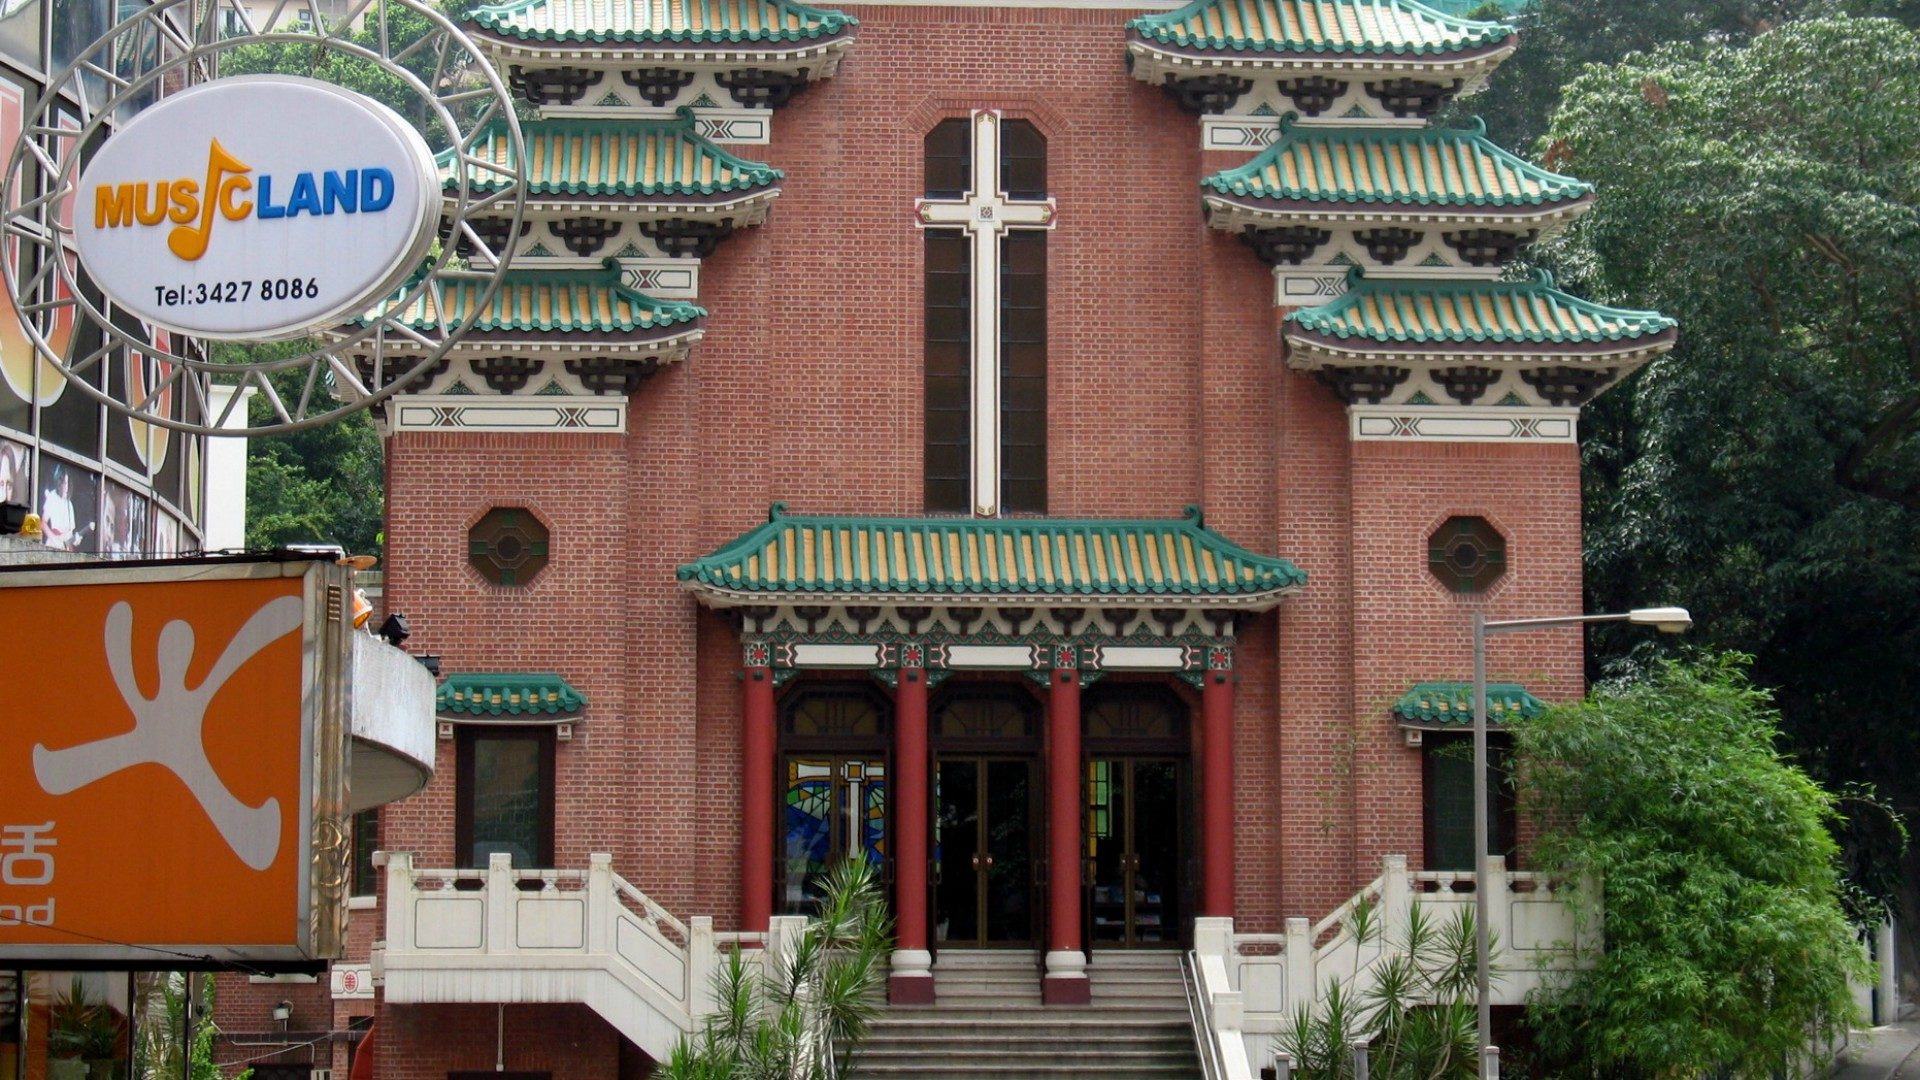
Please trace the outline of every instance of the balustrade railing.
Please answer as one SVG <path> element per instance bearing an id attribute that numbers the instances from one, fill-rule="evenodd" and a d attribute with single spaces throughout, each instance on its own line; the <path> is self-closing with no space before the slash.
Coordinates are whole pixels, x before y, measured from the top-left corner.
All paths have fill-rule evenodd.
<path id="1" fill-rule="evenodd" d="M 712 977 L 727 951 L 737 949 L 753 965 L 763 964 L 768 953 L 789 948 L 805 922 L 797 917 L 777 917 L 767 933 L 715 933 L 711 917 L 697 916 L 683 922 L 613 871 L 609 854 L 592 854 L 587 870 L 515 869 L 505 854 L 493 854 L 486 870 L 419 869 L 408 853 L 387 853 L 386 939 L 375 960 L 388 1002 L 574 1002 L 592 1007 L 655 1060 L 665 1060 L 675 1042 L 715 1008 Z"/>

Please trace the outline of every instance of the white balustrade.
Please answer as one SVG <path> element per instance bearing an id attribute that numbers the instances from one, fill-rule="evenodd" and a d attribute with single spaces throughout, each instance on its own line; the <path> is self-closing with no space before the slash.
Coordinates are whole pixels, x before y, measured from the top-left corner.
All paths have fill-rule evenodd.
<path id="1" fill-rule="evenodd" d="M 507 854 L 494 854 L 485 870 L 416 869 L 409 853 L 387 853 L 386 941 L 377 961 L 387 1001 L 397 1003 L 510 1002 L 580 1003 L 589 1006 L 656 1060 L 664 1060 L 677 1040 L 713 1009 L 712 978 L 727 952 L 739 948 L 751 963 L 758 965 L 771 935 L 715 932 L 711 917 L 695 917 L 684 924 L 614 872 L 609 854 L 592 854 L 588 870 L 514 869 Z M 797 934 L 803 919 L 775 919 L 777 931 L 789 937 Z"/>
<path id="2" fill-rule="evenodd" d="M 1405 949 L 1406 926 L 1416 904 L 1436 929 L 1474 907 L 1472 872 L 1408 871 L 1405 855 L 1385 856 L 1381 875 L 1316 924 L 1302 918 L 1287 918 L 1282 934 L 1234 933 L 1231 919 L 1197 919 L 1195 933 L 1195 968 L 1201 991 L 1211 996 L 1205 1012 L 1225 1058 L 1237 1055 L 1254 1072 L 1272 1061 L 1278 1038 L 1301 1005 L 1317 1006 L 1336 981 L 1346 992 L 1364 996 L 1381 961 Z M 1553 971 L 1565 969 L 1597 942 L 1597 928 L 1578 925 L 1562 890 L 1538 874 L 1505 871 L 1503 858 L 1493 856 L 1488 864 L 1490 926 L 1495 944 L 1494 1004 L 1517 1005 Z"/>

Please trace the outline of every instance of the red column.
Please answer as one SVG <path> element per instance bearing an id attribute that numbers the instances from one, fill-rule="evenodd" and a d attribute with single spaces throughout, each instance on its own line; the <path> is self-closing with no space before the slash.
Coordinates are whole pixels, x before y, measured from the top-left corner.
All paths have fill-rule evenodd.
<path id="1" fill-rule="evenodd" d="M 1089 1004 L 1091 987 L 1085 973 L 1086 958 L 1081 945 L 1082 827 L 1083 814 L 1079 672 L 1072 665 L 1071 647 L 1060 646 L 1050 684 L 1048 719 L 1048 805 L 1049 809 L 1048 876 L 1049 900 L 1047 969 L 1043 985 L 1043 1001 L 1047 1004 Z"/>
<path id="2" fill-rule="evenodd" d="M 1231 917 L 1234 913 L 1234 839 L 1232 759 L 1233 727 L 1233 687 L 1229 651 L 1217 647 L 1209 650 L 1209 663 L 1203 686 L 1201 755 L 1202 759 L 1202 892 L 1200 916 L 1205 917 Z"/>
<path id="3" fill-rule="evenodd" d="M 896 940 L 889 983 L 889 1000 L 896 1004 L 931 1004 L 934 1000 L 934 983 L 930 972 L 931 956 L 927 949 L 928 901 L 929 786 L 928 696 L 925 670 L 903 665 L 898 672 L 892 781 Z M 910 661 L 918 661 L 916 647 L 906 646 Z"/>
<path id="4" fill-rule="evenodd" d="M 775 786 L 775 726 L 773 673 L 760 655 L 761 664 L 745 667 L 742 739 L 741 800 L 741 930 L 748 932 L 763 932 L 768 928 L 773 902 L 774 819 L 772 809 Z"/>

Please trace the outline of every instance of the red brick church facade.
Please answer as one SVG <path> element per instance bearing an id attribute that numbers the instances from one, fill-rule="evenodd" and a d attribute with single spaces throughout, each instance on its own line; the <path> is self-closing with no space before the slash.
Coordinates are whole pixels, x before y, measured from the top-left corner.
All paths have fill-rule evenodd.
<path id="1" fill-rule="evenodd" d="M 624 32 L 582 38 L 588 3 L 482 8 L 469 25 L 548 118 L 527 127 L 534 187 L 515 275 L 580 278 L 570 323 L 552 281 L 526 287 L 533 317 L 495 320 L 453 364 L 388 405 L 387 607 L 411 620 L 413 651 L 438 655 L 448 679 L 435 781 L 360 830 L 363 842 L 429 867 L 485 866 L 489 851 L 512 850 L 515 864 L 583 869 L 596 852 L 667 911 L 753 931 L 807 895 L 810 852 L 868 852 L 893 893 L 904 952 L 1000 946 L 1046 953 L 1048 1000 L 1075 1001 L 1073 954 L 1180 944 L 1198 914 L 1260 932 L 1332 910 L 1396 853 L 1418 866 L 1458 858 L 1460 773 L 1432 760 L 1459 722 L 1472 616 L 1574 614 L 1582 605 L 1578 406 L 1671 342 L 1670 322 L 1575 301 L 1540 281 L 1499 284 L 1501 256 L 1565 223 L 1590 197 L 1585 186 L 1508 160 L 1467 129 L 1420 146 L 1434 109 L 1512 51 L 1515 36 L 1395 0 L 1202 2 L 1173 13 L 1075 5 L 849 5 L 828 19 L 792 4 L 655 5 L 654 18 L 767 18 L 761 39 L 650 38 L 642 3 Z M 374 1014 L 376 1075 L 435 1077 L 504 1064 L 564 1076 L 635 1074 L 645 1058 L 583 1004 L 402 1004 L 236 984 L 224 1008 L 293 991 L 315 1029 Z M 1496 641 L 1490 668 L 1517 704 L 1583 692 L 1580 637 L 1569 630 Z M 625 187 L 558 175 L 614 170 L 615 133 L 643 120 L 712 183 L 674 189 L 637 164 Z M 897 1001 L 932 995 L 923 958 L 895 963 Z M 377 906 L 354 915 L 355 962 L 386 932 Z M 528 796 L 531 817 L 489 800 Z M 609 255 L 625 277 L 591 282 Z"/>

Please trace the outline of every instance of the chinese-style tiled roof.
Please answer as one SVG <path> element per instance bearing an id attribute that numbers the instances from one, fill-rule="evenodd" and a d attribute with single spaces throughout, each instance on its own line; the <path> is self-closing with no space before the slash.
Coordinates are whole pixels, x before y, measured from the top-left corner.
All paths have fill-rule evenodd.
<path id="1" fill-rule="evenodd" d="M 1473 723 L 1473 684 L 1469 682 L 1426 682 L 1415 684 L 1392 707 L 1393 714 L 1407 725 L 1442 729 L 1455 728 L 1470 728 Z M 1488 683 L 1487 688 L 1487 716 L 1489 725 L 1499 725 L 1512 716 L 1531 718 L 1547 710 L 1549 706 L 1516 683 Z"/>
<path id="2" fill-rule="evenodd" d="M 706 45 L 805 43 L 849 32 L 858 21 L 842 13 L 786 0 L 521 0 L 475 9 L 466 19 L 483 31 L 523 40 L 568 43 L 628 43 Z"/>
<path id="3" fill-rule="evenodd" d="M 437 690 L 435 711 L 446 716 L 529 716 L 577 714 L 587 705 L 587 697 L 555 673 L 467 673 L 451 675 Z"/>
<path id="4" fill-rule="evenodd" d="M 675 120 L 615 121 L 596 119 L 548 119 L 522 123 L 527 189 L 531 197 L 573 195 L 611 196 L 626 198 L 703 197 L 768 190 L 783 177 L 781 170 L 737 157 L 697 134 L 693 112 L 683 109 Z M 517 169 L 504 122 L 495 122 L 475 143 L 474 154 L 509 170 Z M 506 184 L 505 178 L 483 169 L 472 172 L 472 187 L 481 190 Z M 442 182 L 452 187 L 458 180 L 448 151 L 441 158 Z"/>
<path id="5" fill-rule="evenodd" d="M 696 591 L 740 598 L 783 596 L 846 595 L 881 601 L 923 602 L 935 598 L 1014 598 L 1176 602 L 1180 599 L 1235 604 L 1270 602 L 1304 585 L 1307 575 L 1285 560 L 1253 554 L 1206 527 L 1196 510 L 1177 520 L 1127 520 L 884 518 L 787 515 L 778 503 L 768 521 L 710 555 L 678 568 L 678 578 Z"/>
<path id="6" fill-rule="evenodd" d="M 1412 0 L 1197 0 L 1175 11 L 1137 17 L 1127 27 L 1145 41 L 1190 50 L 1260 55 L 1443 56 L 1501 45 L 1515 34 L 1511 25 L 1477 21 L 1446 15 Z"/>
<path id="7" fill-rule="evenodd" d="M 1676 321 L 1654 312 L 1611 308 L 1567 294 L 1553 287 L 1552 278 L 1543 271 L 1526 282 L 1445 281 L 1368 278 L 1353 272 L 1347 293 L 1326 305 L 1299 310 L 1288 317 L 1290 339 L 1302 333 L 1337 342 L 1391 345 L 1534 345 L 1581 346 L 1644 343 L 1671 336 Z"/>
<path id="8" fill-rule="evenodd" d="M 657 337 L 677 326 L 687 330 L 707 312 L 686 301 L 655 299 L 623 285 L 617 265 L 594 271 L 563 270 L 541 271 L 509 269 L 498 291 L 491 297 L 472 326 L 474 332 L 599 333 Z M 445 287 L 447 324 L 453 325 L 468 316 L 484 282 L 471 283 L 460 281 Z M 424 291 L 405 313 L 404 321 L 420 331 L 438 328 L 433 295 Z"/>
<path id="9" fill-rule="evenodd" d="M 1472 129 L 1382 129 L 1305 127 L 1287 123 L 1275 144 L 1245 164 L 1204 179 L 1202 186 L 1241 205 L 1332 204 L 1381 204 L 1411 207 L 1539 207 L 1570 202 L 1591 195 L 1592 185 L 1533 165 L 1486 140 L 1484 126 L 1477 119 Z"/>

